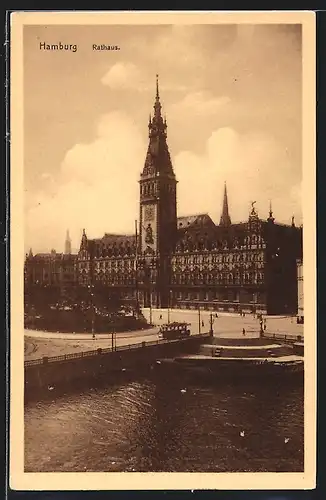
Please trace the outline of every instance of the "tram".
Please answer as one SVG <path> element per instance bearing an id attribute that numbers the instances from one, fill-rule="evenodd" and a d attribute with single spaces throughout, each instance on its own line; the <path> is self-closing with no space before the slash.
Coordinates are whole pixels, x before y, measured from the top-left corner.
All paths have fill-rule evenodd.
<path id="1" fill-rule="evenodd" d="M 159 338 L 161 339 L 165 339 L 170 340 L 186 338 L 190 336 L 190 324 L 185 322 L 174 322 L 170 323 L 161 325 L 159 332 Z"/>

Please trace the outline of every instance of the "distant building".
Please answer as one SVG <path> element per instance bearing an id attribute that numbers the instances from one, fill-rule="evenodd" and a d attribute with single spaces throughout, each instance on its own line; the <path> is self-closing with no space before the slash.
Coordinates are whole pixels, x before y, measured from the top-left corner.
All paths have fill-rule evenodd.
<path id="1" fill-rule="evenodd" d="M 77 255 L 58 253 L 54 250 L 49 253 L 40 253 L 33 255 L 32 250 L 25 257 L 25 267 L 24 272 L 25 276 L 25 287 L 36 286 L 69 287 L 76 284 L 76 267 Z"/>
<path id="2" fill-rule="evenodd" d="M 299 320 L 303 320 L 304 316 L 304 295 L 303 274 L 303 263 L 301 259 L 297 260 L 297 285 L 298 299 L 297 297 L 298 308 L 297 313 Z"/>

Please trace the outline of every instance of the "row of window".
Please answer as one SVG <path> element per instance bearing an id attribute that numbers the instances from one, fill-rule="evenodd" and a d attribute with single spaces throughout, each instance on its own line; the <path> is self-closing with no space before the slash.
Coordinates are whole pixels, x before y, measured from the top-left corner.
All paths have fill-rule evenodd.
<path id="1" fill-rule="evenodd" d="M 100 283 L 106 285 L 130 285 L 135 286 L 135 279 L 132 275 L 128 275 L 110 274 L 112 275 L 107 275 L 95 276 L 94 279 L 95 283 Z M 79 283 L 82 284 L 87 284 L 89 283 L 89 279 L 87 275 L 86 275 L 79 277 Z"/>
<path id="2" fill-rule="evenodd" d="M 236 273 L 234 274 L 230 273 L 226 274 L 222 273 L 212 274 L 202 274 L 191 273 L 187 274 L 174 274 L 172 277 L 172 284 L 188 285 L 209 284 L 213 285 L 216 284 L 264 284 L 264 273 Z"/>
<path id="3" fill-rule="evenodd" d="M 153 195 L 157 195 L 160 191 L 164 191 L 173 192 L 175 187 L 171 184 L 162 184 L 158 185 L 156 182 L 147 182 L 145 183 L 140 185 L 140 194 L 143 196 Z"/>
<path id="4" fill-rule="evenodd" d="M 197 264 L 190 262 L 191 263 L 186 263 L 182 265 L 176 264 L 177 265 L 172 265 L 172 269 L 177 272 L 186 271 L 196 272 L 197 271 L 207 271 L 220 270 L 218 271 L 227 270 L 245 269 L 256 268 L 264 268 L 264 262 L 240 262 L 217 264 Z"/>
<path id="5" fill-rule="evenodd" d="M 226 293 L 222 291 L 218 291 L 202 293 L 200 292 L 179 291 L 174 293 L 173 300 L 182 301 L 180 300 L 191 301 L 232 301 L 239 302 L 241 298 L 243 300 L 244 298 L 246 302 L 265 302 L 265 295 L 258 293 L 247 293 L 245 297 L 241 296 L 240 292 L 230 292 L 230 291 Z"/>
<path id="6" fill-rule="evenodd" d="M 190 263 L 197 264 L 201 263 L 206 264 L 213 263 L 211 264 L 221 263 L 244 262 L 264 262 L 264 252 L 254 253 L 243 253 L 228 254 L 206 255 L 194 255 L 176 256 L 172 258 L 172 263 L 185 265 Z"/>
<path id="7" fill-rule="evenodd" d="M 133 269 L 135 265 L 135 261 L 133 260 L 128 260 L 126 259 L 124 260 L 100 261 L 95 263 L 95 268 L 98 269 L 118 269 L 122 268 L 129 269 Z"/>

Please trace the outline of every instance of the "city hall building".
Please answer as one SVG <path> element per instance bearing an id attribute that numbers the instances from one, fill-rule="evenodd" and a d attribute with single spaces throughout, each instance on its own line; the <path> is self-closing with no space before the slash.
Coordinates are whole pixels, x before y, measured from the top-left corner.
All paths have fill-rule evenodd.
<path id="1" fill-rule="evenodd" d="M 298 305 L 297 284 L 297 260 L 302 258 L 302 227 L 296 227 L 293 219 L 290 225 L 276 223 L 270 204 L 268 217 L 261 219 L 253 201 L 246 221 L 232 224 L 226 184 L 220 188 L 225 190 L 219 225 L 215 224 L 208 214 L 199 214 L 183 217 L 177 216 L 177 181 L 173 168 L 167 142 L 167 123 L 162 117 L 159 90 L 157 81 L 154 111 L 148 123 L 149 143 L 144 165 L 139 182 L 139 213 L 134 235 L 120 235 L 108 233 L 97 239 L 89 239 L 84 229 L 78 254 L 73 257 L 75 286 L 100 290 L 103 295 L 118 294 L 122 300 L 145 307 L 201 308 L 214 311 L 232 311 L 263 312 L 269 314 L 296 314 Z M 29 282 L 33 283 L 32 272 L 35 263 L 40 261 L 37 256 L 28 255 L 25 262 Z"/>

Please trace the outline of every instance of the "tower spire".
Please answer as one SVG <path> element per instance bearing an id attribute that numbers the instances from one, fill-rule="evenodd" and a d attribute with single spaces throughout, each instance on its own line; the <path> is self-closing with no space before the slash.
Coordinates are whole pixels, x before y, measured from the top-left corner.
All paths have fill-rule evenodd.
<path id="1" fill-rule="evenodd" d="M 65 248 L 65 254 L 71 254 L 71 241 L 69 233 L 69 229 L 68 228 L 66 233 Z"/>
<path id="2" fill-rule="evenodd" d="M 153 118 L 157 123 L 158 124 L 162 125 L 163 123 L 162 117 L 161 114 L 161 107 L 159 91 L 159 76 L 160 75 L 156 74 L 156 94 L 154 108 L 154 116 Z"/>
<path id="3" fill-rule="evenodd" d="M 274 221 L 273 213 L 272 208 L 272 202 L 270 199 L 269 206 L 269 216 L 267 220 L 268 221 L 273 223 Z"/>
<path id="4" fill-rule="evenodd" d="M 226 182 L 224 182 L 224 189 L 223 204 L 222 213 L 220 219 L 220 226 L 222 226 L 226 227 L 231 225 L 231 219 L 229 214 L 228 203 L 227 189 Z"/>
<path id="5" fill-rule="evenodd" d="M 162 175 L 163 173 L 174 176 L 174 174 L 167 142 L 167 127 L 166 118 L 162 116 L 161 110 L 162 108 L 160 100 L 158 76 L 156 74 L 156 91 L 154 105 L 154 112 L 150 115 L 148 125 L 149 143 L 143 171 L 142 175 L 146 176 L 158 173 Z"/>
<path id="6" fill-rule="evenodd" d="M 159 100 L 159 76 L 160 75 L 156 74 L 156 100 Z"/>

